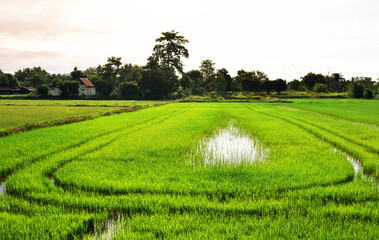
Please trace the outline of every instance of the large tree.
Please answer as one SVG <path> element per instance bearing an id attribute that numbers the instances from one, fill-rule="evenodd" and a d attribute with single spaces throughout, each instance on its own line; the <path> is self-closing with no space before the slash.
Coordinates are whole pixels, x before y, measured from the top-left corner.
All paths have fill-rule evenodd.
<path id="1" fill-rule="evenodd" d="M 156 44 L 153 50 L 154 51 L 153 56 L 160 65 L 162 69 L 167 70 L 175 69 L 182 74 L 183 72 L 183 64 L 181 60 L 181 56 L 182 57 L 188 58 L 189 56 L 188 50 L 183 46 L 189 41 L 183 37 L 178 35 L 180 33 L 173 31 L 169 32 L 162 32 L 162 36 L 156 39 Z"/>

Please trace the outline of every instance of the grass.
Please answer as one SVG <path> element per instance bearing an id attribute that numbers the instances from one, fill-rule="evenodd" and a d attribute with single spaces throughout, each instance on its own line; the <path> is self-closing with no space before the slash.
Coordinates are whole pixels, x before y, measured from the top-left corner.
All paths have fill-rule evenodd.
<path id="1" fill-rule="evenodd" d="M 101 231 L 102 226 L 117 216 L 124 216 L 117 226 L 116 239 L 146 239 L 165 238 L 174 239 L 235 238 L 258 239 L 298 238 L 321 239 L 375 239 L 379 233 L 379 204 L 378 186 L 364 177 L 354 177 L 354 168 L 344 155 L 332 149 L 336 147 L 352 155 L 361 161 L 367 173 L 376 176 L 378 172 L 378 133 L 371 128 L 364 115 L 371 108 L 377 108 L 377 104 L 362 103 L 362 112 L 355 110 L 355 115 L 350 119 L 349 110 L 345 112 L 336 110 L 333 115 L 328 112 L 331 108 L 340 108 L 336 103 L 324 102 L 325 108 L 312 111 L 302 108 L 314 103 L 222 103 L 175 103 L 134 112 L 108 116 L 63 126 L 35 130 L 1 138 L 0 144 L 8 147 L 0 149 L 0 176 L 7 177 L 7 194 L 0 197 L 0 238 L 14 239 L 37 238 L 92 238 Z M 247 136 L 258 141 L 269 153 L 264 162 L 257 162 L 234 166 L 194 167 L 190 159 L 196 152 L 196 148 L 202 140 L 211 138 L 217 130 L 227 128 L 231 121 Z M 355 105 L 341 103 L 347 109 Z M 53 175 L 55 184 L 50 180 Z"/>
<path id="2" fill-rule="evenodd" d="M 0 130 L 8 129 L 18 127 L 27 124 L 36 124 L 44 122 L 73 117 L 88 116 L 99 115 L 103 113 L 108 112 L 114 111 L 120 109 L 119 107 L 100 108 L 98 107 L 72 107 L 50 106 L 32 106 L 0 106 Z"/>

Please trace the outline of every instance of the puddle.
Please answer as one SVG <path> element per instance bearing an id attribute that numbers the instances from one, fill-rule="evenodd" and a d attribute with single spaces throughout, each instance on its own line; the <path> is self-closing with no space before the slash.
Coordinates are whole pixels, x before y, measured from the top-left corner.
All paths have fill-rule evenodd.
<path id="1" fill-rule="evenodd" d="M 354 178 L 358 178 L 357 177 L 360 172 L 360 177 L 362 177 L 364 176 L 363 171 L 363 167 L 359 161 L 355 159 L 351 156 L 339 149 L 335 148 L 330 148 L 335 152 L 337 152 L 346 157 L 349 162 L 351 163 L 354 168 Z"/>
<path id="2" fill-rule="evenodd" d="M 230 123 L 228 127 L 220 130 L 210 138 L 203 138 L 197 148 L 196 153 L 202 157 L 201 162 L 205 167 L 212 166 L 234 166 L 250 164 L 259 161 L 263 161 L 268 154 L 268 150 L 259 144 L 257 140 L 251 138 L 246 134 L 245 134 L 231 123 Z"/>
<path id="3" fill-rule="evenodd" d="M 3 194 L 5 195 L 6 193 L 6 185 L 5 181 L 0 181 L 0 195 Z"/>
<path id="4" fill-rule="evenodd" d="M 361 178 L 365 178 L 369 180 L 374 183 L 376 183 L 376 179 L 370 175 L 364 174 L 363 167 L 361 163 L 361 162 L 345 152 L 339 149 L 335 148 L 330 148 L 335 152 L 337 152 L 341 154 L 346 157 L 347 160 L 351 163 L 354 168 L 354 178 L 357 178 L 359 174 L 360 179 Z"/>
<path id="5" fill-rule="evenodd" d="M 86 239 L 111 239 L 115 237 L 122 228 L 124 224 L 124 218 L 122 215 L 118 215 L 110 218 L 107 222 L 103 222 L 94 226 L 94 234 L 91 236 Z"/>

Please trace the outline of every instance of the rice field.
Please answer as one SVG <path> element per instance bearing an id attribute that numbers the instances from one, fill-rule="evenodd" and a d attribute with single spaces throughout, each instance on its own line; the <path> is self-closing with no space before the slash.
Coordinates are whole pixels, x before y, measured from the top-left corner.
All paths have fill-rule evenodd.
<path id="1" fill-rule="evenodd" d="M 177 239 L 298 239 L 377 239 L 379 232 L 379 198 L 377 181 L 379 177 L 379 164 L 378 101 L 339 103 L 326 101 L 317 105 L 309 102 L 281 103 L 174 103 L 122 114 L 108 116 L 62 126 L 35 130 L 0 138 L 0 239 L 154 239 L 158 238 Z"/>

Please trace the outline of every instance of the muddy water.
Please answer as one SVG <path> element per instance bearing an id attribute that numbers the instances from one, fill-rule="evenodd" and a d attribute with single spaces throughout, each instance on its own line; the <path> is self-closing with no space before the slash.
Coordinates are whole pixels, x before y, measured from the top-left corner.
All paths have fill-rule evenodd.
<path id="1" fill-rule="evenodd" d="M 204 139 L 201 141 L 197 149 L 197 154 L 202 156 L 204 166 L 218 166 L 222 165 L 231 166 L 245 164 L 251 164 L 251 163 L 264 160 L 268 153 L 268 149 L 266 149 L 258 143 L 258 141 L 251 138 L 231 123 L 226 129 L 222 129 L 220 130 L 210 138 Z"/>

